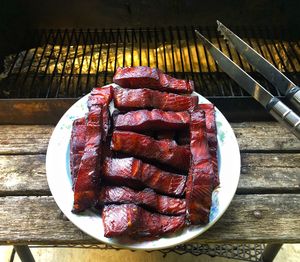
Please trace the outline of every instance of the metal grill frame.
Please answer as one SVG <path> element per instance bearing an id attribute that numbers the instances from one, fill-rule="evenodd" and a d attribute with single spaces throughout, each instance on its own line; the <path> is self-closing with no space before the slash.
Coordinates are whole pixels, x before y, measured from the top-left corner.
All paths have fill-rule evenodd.
<path id="1" fill-rule="evenodd" d="M 163 50 L 162 54 L 165 65 L 159 69 L 175 77 L 195 80 L 196 91 L 207 97 L 223 97 L 230 98 L 235 97 L 240 98 L 249 96 L 225 74 L 219 70 L 218 66 L 212 59 L 206 49 L 197 41 L 194 29 L 196 28 L 210 40 L 216 39 L 215 44 L 232 59 L 244 69 L 249 68 L 248 72 L 252 75 L 276 96 L 280 96 L 279 91 L 271 85 L 241 58 L 239 54 L 222 39 L 214 27 L 191 26 L 187 27 L 172 26 L 165 28 L 114 29 L 72 30 L 41 30 L 25 35 L 31 39 L 31 44 L 34 49 L 30 63 L 25 73 L 21 73 L 29 50 L 21 51 L 15 55 L 7 77 L 0 85 L 2 98 L 77 98 L 89 92 L 93 86 L 109 84 L 112 80 L 113 72 L 108 72 L 109 51 L 114 49 L 115 62 L 119 49 L 123 48 L 123 66 L 125 66 L 125 50 L 131 48 L 131 62 L 128 66 L 139 65 L 150 66 L 149 48 L 154 46 L 156 57 L 155 66 L 159 67 L 157 46 L 162 46 Z M 289 32 L 283 28 L 254 27 L 230 27 L 234 31 L 246 40 L 251 45 L 258 48 L 258 52 L 271 58 L 271 62 L 277 66 L 275 54 L 289 78 L 297 83 L 300 83 L 300 55 L 290 42 Z M 85 55 L 87 46 L 91 44 L 91 52 L 88 72 L 84 75 L 82 74 L 83 58 L 80 66 L 79 75 L 73 72 L 79 44 L 83 46 L 82 55 Z M 67 47 L 66 55 L 62 71 L 64 71 L 71 44 L 75 46 L 75 54 L 69 75 L 55 73 L 61 55 L 63 46 Z M 100 53 L 105 49 L 107 54 L 106 59 L 106 69 L 99 73 L 100 55 L 98 62 L 96 74 L 91 75 L 91 64 L 96 42 L 100 46 L 98 52 Z M 56 59 L 52 74 L 46 74 L 56 45 L 60 46 L 59 53 Z M 40 72 L 41 62 L 44 56 L 47 45 L 53 45 L 47 60 L 44 72 Z M 31 73 L 31 68 L 39 46 L 43 46 L 42 54 L 35 70 Z M 172 64 L 170 69 L 166 63 L 166 44 L 171 45 Z M 197 69 L 193 67 L 190 47 L 191 43 L 196 46 L 196 55 L 193 59 L 198 63 Z M 183 57 L 182 42 L 187 46 L 189 70 L 188 72 Z M 180 52 L 179 59 L 179 68 L 175 68 L 174 45 L 179 47 Z M 143 47 L 148 50 L 148 59 L 144 64 L 141 56 Z M 14 72 L 15 64 L 23 54 L 21 65 L 18 72 Z M 134 62 L 133 53 L 136 47 L 139 51 L 138 63 Z M 204 72 L 199 57 L 205 57 L 207 72 Z M 291 58 L 291 54 L 287 51 L 286 46 L 287 44 L 299 65 L 296 65 Z M 285 54 L 292 70 L 288 70 L 286 62 L 281 57 L 281 53 Z M 61 94 L 62 79 L 67 78 L 67 85 Z M 75 81 L 73 88 L 74 92 L 70 91 L 71 84 Z M 267 53 L 262 50 L 261 45 L 265 45 Z M 300 48 L 299 38 L 295 43 Z M 268 46 L 274 46 L 274 53 Z M 285 45 L 282 39 L 287 39 Z M 116 71 L 116 61 L 113 67 Z M 205 51 L 200 53 L 200 49 Z"/>

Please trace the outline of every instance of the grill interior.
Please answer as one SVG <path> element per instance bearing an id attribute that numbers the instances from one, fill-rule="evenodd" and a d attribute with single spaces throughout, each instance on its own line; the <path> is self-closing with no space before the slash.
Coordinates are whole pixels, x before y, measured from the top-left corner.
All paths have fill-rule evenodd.
<path id="1" fill-rule="evenodd" d="M 221 71 L 208 52 L 197 40 L 194 32 L 196 28 L 239 65 L 261 83 L 275 96 L 280 96 L 279 92 L 261 76 L 253 70 L 249 64 L 232 48 L 223 40 L 214 27 L 185 26 L 181 27 L 152 28 L 124 29 L 78 30 L 44 30 L 32 31 L 25 34 L 24 45 L 30 47 L 13 54 L 7 54 L 2 59 L 2 71 L 0 77 L 0 98 L 76 98 L 88 93 L 94 86 L 107 84 L 112 82 L 112 77 L 117 67 L 122 66 L 136 66 L 141 65 L 159 68 L 163 71 L 178 78 L 193 79 L 195 83 L 196 91 L 209 98 L 243 98 L 249 96 Z M 238 26 L 240 27 L 229 26 L 234 31 L 298 85 L 300 81 L 300 39 L 289 34 L 290 30 L 280 27 Z"/>

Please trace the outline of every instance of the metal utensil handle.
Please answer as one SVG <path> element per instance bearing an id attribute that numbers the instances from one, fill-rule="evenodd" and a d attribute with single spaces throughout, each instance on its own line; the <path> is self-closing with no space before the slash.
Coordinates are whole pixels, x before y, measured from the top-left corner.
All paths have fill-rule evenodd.
<path id="1" fill-rule="evenodd" d="M 299 113 L 300 111 L 300 88 L 297 86 L 296 86 L 292 88 L 287 92 L 286 97 L 288 98 L 298 111 Z"/>
<path id="2" fill-rule="evenodd" d="M 282 124 L 287 128 L 299 139 L 300 139 L 300 117 L 289 108 L 277 98 L 273 98 L 270 102 L 267 108 L 271 114 L 278 122 Z"/>

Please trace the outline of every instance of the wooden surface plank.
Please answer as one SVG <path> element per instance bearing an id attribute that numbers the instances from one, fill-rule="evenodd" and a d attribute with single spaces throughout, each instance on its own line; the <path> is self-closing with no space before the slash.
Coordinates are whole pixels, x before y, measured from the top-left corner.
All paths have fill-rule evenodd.
<path id="1" fill-rule="evenodd" d="M 300 225 L 299 221 L 300 213 L 300 194 L 274 195 L 236 195 L 228 209 L 220 220 L 208 231 L 193 241 L 204 243 L 215 242 L 221 243 L 228 242 L 255 242 L 259 243 L 264 242 L 300 242 Z M 77 228 L 61 214 L 52 197 L 43 196 L 41 197 L 26 197 L 0 197 L 0 244 L 55 244 L 78 243 L 96 243 L 97 241 L 88 236 Z"/>
<path id="2" fill-rule="evenodd" d="M 50 191 L 48 185 L 46 176 L 45 163 L 45 155 L 0 155 L 0 196 L 13 195 L 50 195 Z"/>
<path id="3" fill-rule="evenodd" d="M 300 192 L 300 153 L 275 154 L 255 153 L 241 153 L 242 162 L 241 175 L 237 193 L 285 193 Z M 0 155 L 0 196 L 13 195 L 51 195 L 47 182 L 45 166 L 45 154 L 38 155 Z"/>
<path id="4" fill-rule="evenodd" d="M 275 122 L 247 122 L 245 123 L 233 123 L 232 126 L 237 137 L 241 152 L 242 151 L 293 151 L 300 152 L 300 141 L 284 128 Z M 54 126 L 44 125 L 0 125 L 0 154 L 42 154 L 46 153 L 48 142 L 53 130 Z"/>
<path id="5" fill-rule="evenodd" d="M 52 126 L 44 125 L 46 126 L 40 125 L 0 125 L 0 154 L 45 154 L 46 152 L 49 140 L 54 128 Z"/>
<path id="6" fill-rule="evenodd" d="M 242 123 L 231 123 L 239 144 L 240 150 L 245 151 L 257 150 L 260 151 L 272 150 L 276 151 L 281 150 L 293 150 L 300 151 L 300 140 L 295 137 L 292 133 L 288 131 L 277 122 L 246 122 Z"/>
<path id="7" fill-rule="evenodd" d="M 240 193 L 279 193 L 294 192 L 300 193 L 300 153 L 287 153 L 283 154 L 275 153 L 268 154 L 264 153 L 241 153 L 241 174 L 237 192 Z"/>

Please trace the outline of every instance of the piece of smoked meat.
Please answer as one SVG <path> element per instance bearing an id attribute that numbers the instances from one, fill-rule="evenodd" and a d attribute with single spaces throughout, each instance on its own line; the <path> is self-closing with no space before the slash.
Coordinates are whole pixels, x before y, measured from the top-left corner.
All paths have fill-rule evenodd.
<path id="1" fill-rule="evenodd" d="M 154 108 L 163 110 L 168 111 L 180 111 L 193 110 L 198 103 L 198 96 L 187 96 L 153 90 L 145 88 L 143 89 L 128 89 L 115 87 L 114 90 L 114 103 L 115 107 L 122 111 L 131 110 L 141 109 Z"/>
<path id="2" fill-rule="evenodd" d="M 215 108 L 213 104 L 199 104 L 199 108 L 205 112 L 206 126 L 207 135 L 207 139 L 211 157 L 214 170 L 213 181 L 213 188 L 216 188 L 219 184 L 218 166 L 217 151 L 218 142 L 217 141 L 217 130 L 215 116 Z"/>
<path id="3" fill-rule="evenodd" d="M 209 217 L 212 198 L 213 184 L 212 186 L 213 167 L 206 136 L 206 131 L 205 114 L 202 110 L 198 109 L 191 113 L 191 123 L 190 127 L 191 137 L 190 148 L 192 157 L 191 158 L 191 165 L 187 179 L 186 190 L 186 195 L 187 215 L 188 219 L 191 224 L 205 224 L 209 222 Z"/>
<path id="4" fill-rule="evenodd" d="M 185 193 L 186 176 L 173 173 L 161 170 L 154 166 L 143 162 L 141 160 L 131 157 L 129 158 L 108 158 L 104 161 L 102 170 L 104 179 L 116 185 L 123 185 L 135 188 L 148 187 L 153 189 L 157 192 L 164 194 L 175 196 L 181 196 Z"/>
<path id="5" fill-rule="evenodd" d="M 105 206 L 102 213 L 102 217 L 104 228 L 104 236 L 107 237 L 127 236 L 136 237 L 157 237 L 163 234 L 168 233 L 174 232 L 182 228 L 185 224 L 185 216 L 168 216 L 150 212 L 134 204 L 124 204 L 120 205 L 109 205 Z"/>
<path id="6" fill-rule="evenodd" d="M 178 146 L 175 141 L 156 140 L 148 136 L 132 132 L 126 131 L 114 131 L 112 136 L 111 149 L 115 151 L 119 151 L 125 153 L 135 156 L 144 158 L 166 164 L 178 170 L 185 171 L 189 170 L 190 158 L 190 152 L 187 147 L 182 146 Z"/>
<path id="7" fill-rule="evenodd" d="M 148 110 L 144 110 L 132 111 L 125 114 L 119 114 L 116 119 L 114 126 L 117 130 L 132 131 L 137 132 L 153 130 L 173 130 L 186 128 L 189 124 L 190 120 L 190 115 L 187 111 L 177 112 L 167 111 L 163 111 L 158 109 L 154 109 L 150 111 Z"/>
<path id="8" fill-rule="evenodd" d="M 121 87 L 134 89 L 139 88 L 143 88 L 156 89 L 162 91 L 172 92 L 177 93 L 192 93 L 194 90 L 194 82 L 190 80 L 189 81 L 185 80 L 177 79 L 165 74 L 156 68 L 152 68 L 144 66 L 139 66 L 135 67 L 128 67 L 120 68 L 122 67 L 117 68 L 116 72 L 113 78 L 113 82 L 121 86 Z"/>
<path id="9" fill-rule="evenodd" d="M 87 101 L 88 109 L 91 110 L 95 107 L 101 106 L 102 108 L 102 130 L 103 128 L 102 137 L 102 141 L 105 141 L 110 127 L 110 116 L 109 105 L 113 97 L 113 86 L 108 86 L 106 87 L 101 87 L 93 88 Z"/>
<path id="10" fill-rule="evenodd" d="M 105 186 L 107 187 L 102 187 L 99 196 L 99 204 L 103 205 L 106 204 L 118 204 L 133 203 L 137 205 L 141 205 L 151 209 L 152 210 L 159 213 L 169 215 L 182 215 L 186 213 L 186 206 L 185 199 L 174 198 L 162 195 L 155 193 L 152 189 L 148 188 L 141 191 L 137 191 L 126 187 L 121 187 Z"/>
<path id="11" fill-rule="evenodd" d="M 75 182 L 76 181 L 79 167 L 84 150 L 85 143 L 86 121 L 85 117 L 83 117 L 73 121 L 72 127 L 70 145 L 70 167 L 72 183 L 72 188 L 74 188 Z"/>
<path id="12" fill-rule="evenodd" d="M 98 198 L 98 193 L 100 181 L 100 175 L 99 168 L 100 170 L 101 151 L 102 129 L 102 107 L 94 107 L 89 111 L 88 115 L 86 131 L 86 138 L 84 151 L 79 168 L 78 173 L 77 179 L 74 188 L 74 199 L 73 212 L 79 212 L 91 207 L 95 204 Z"/>

